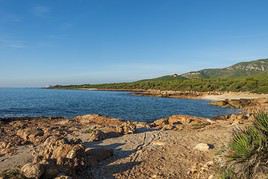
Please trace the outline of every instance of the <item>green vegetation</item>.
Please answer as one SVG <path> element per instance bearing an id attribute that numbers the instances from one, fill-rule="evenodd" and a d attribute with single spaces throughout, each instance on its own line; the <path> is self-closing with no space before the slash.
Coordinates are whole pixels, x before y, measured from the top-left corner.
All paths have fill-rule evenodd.
<path id="1" fill-rule="evenodd" d="M 233 172 L 229 172 L 229 176 L 232 173 L 239 178 L 254 178 L 260 175 L 267 174 L 268 170 L 267 164 L 268 156 L 268 115 L 265 113 L 261 113 L 256 116 L 256 119 L 252 126 L 249 127 L 244 130 L 240 129 L 235 132 L 233 139 L 230 145 L 230 149 L 229 162 L 229 169 Z"/>
<path id="2" fill-rule="evenodd" d="M 203 70 L 196 72 L 192 72 L 181 75 L 169 75 L 157 78 L 151 79 L 142 80 L 134 82 L 122 83 L 98 84 L 71 85 L 67 86 L 55 86 L 50 88 L 62 88 L 67 89 L 87 88 L 110 89 L 123 89 L 127 90 L 136 89 L 153 89 L 166 90 L 189 91 L 198 91 L 202 92 L 209 91 L 232 91 L 237 92 L 242 91 L 246 91 L 258 93 L 268 93 L 268 59 L 263 60 L 259 60 L 250 62 L 245 62 L 237 64 L 227 68 L 219 69 L 209 69 Z"/>
<path id="3" fill-rule="evenodd" d="M 248 62 L 242 62 L 226 68 L 214 69 L 206 69 L 194 72 L 191 72 L 181 75 L 188 78 L 219 78 L 242 77 L 254 75 L 267 71 L 266 72 L 268 71 L 268 59 L 259 59 L 261 60 L 257 60 Z"/>
<path id="4" fill-rule="evenodd" d="M 99 84 L 94 85 L 88 84 L 81 85 L 55 86 L 51 88 L 75 89 L 80 88 L 87 88 L 110 89 L 146 89 L 144 90 L 151 89 L 169 90 L 188 91 L 198 91 L 202 92 L 207 91 L 232 91 L 236 92 L 241 91 L 246 91 L 260 93 L 268 93 L 268 73 L 264 73 L 256 75 L 249 77 L 223 78 L 209 79 L 189 79 L 183 78 L 155 79 L 138 81 L 134 82 L 124 83 Z"/>

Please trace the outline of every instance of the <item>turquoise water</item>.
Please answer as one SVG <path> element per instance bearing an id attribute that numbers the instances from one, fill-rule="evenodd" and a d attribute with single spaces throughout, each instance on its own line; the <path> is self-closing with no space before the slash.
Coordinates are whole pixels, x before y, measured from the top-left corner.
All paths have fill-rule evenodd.
<path id="1" fill-rule="evenodd" d="M 128 120 L 147 121 L 176 114 L 182 114 L 199 116 L 204 117 L 212 117 L 235 112 L 236 110 L 228 108 L 222 108 L 209 105 L 209 101 L 203 100 L 183 99 L 165 98 L 142 96 L 135 96 L 128 92 L 98 91 L 68 90 L 29 89 L 0 89 L 0 118 L 10 117 L 33 116 L 61 116 L 70 118 L 79 115 L 95 113 Z"/>

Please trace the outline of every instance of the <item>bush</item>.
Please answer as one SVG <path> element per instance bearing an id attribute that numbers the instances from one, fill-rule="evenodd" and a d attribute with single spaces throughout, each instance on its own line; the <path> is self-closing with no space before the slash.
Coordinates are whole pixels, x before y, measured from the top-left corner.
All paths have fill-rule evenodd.
<path id="1" fill-rule="evenodd" d="M 258 174 L 268 172 L 267 164 L 268 156 L 268 115 L 265 113 L 261 113 L 256 116 L 256 119 L 252 126 L 245 129 L 246 130 L 239 129 L 235 131 L 232 141 L 230 145 L 229 163 L 229 167 L 238 178 L 244 178 L 246 179 L 251 178 L 255 178 Z"/>

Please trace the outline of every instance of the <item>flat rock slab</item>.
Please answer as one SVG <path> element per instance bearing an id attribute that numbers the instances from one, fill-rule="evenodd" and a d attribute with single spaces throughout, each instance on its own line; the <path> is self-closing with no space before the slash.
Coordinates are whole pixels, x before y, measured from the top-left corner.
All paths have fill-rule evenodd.
<path id="1" fill-rule="evenodd" d="M 200 174 L 207 162 L 213 161 L 215 154 L 227 143 L 231 136 L 232 129 L 230 125 L 221 124 L 223 125 L 213 125 L 208 128 L 210 129 L 198 130 L 187 130 L 175 131 L 171 130 L 163 131 L 160 130 L 127 135 L 120 137 L 109 139 L 99 142 L 87 144 L 92 147 L 104 146 L 109 147 L 114 149 L 114 156 L 102 163 L 97 167 L 93 169 L 93 174 L 94 178 L 106 179 L 113 178 L 160 178 L 207 178 L 217 173 L 214 165 L 209 165 L 209 171 L 204 171 Z M 193 147 L 205 141 L 210 144 L 215 144 L 215 148 L 206 152 L 197 152 Z M 194 165 L 196 172 L 191 173 L 190 171 Z M 209 149 L 211 147 L 205 143 Z"/>
<path id="2" fill-rule="evenodd" d="M 15 155 L 10 156 L 6 156 L 0 157 L 0 173 L 4 171 L 5 170 L 12 168 L 15 168 L 19 166 L 23 166 L 26 163 L 30 162 L 32 159 L 32 154 L 33 148 L 30 146 L 20 146 L 17 151 Z"/>

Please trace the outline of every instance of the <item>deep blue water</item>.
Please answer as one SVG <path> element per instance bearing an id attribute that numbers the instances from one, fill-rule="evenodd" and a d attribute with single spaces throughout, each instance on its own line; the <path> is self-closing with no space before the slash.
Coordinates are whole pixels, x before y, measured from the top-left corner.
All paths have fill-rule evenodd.
<path id="1" fill-rule="evenodd" d="M 62 116 L 70 118 L 79 115 L 95 113 L 119 118 L 123 119 L 145 121 L 156 119 L 175 114 L 184 114 L 205 117 L 211 117 L 235 112 L 235 109 L 217 107 L 209 105 L 209 101 L 201 100 L 183 99 L 165 98 L 141 96 L 135 96 L 128 92 L 98 91 L 68 90 L 29 89 L 0 89 L 0 118 L 9 117 L 34 116 Z"/>

